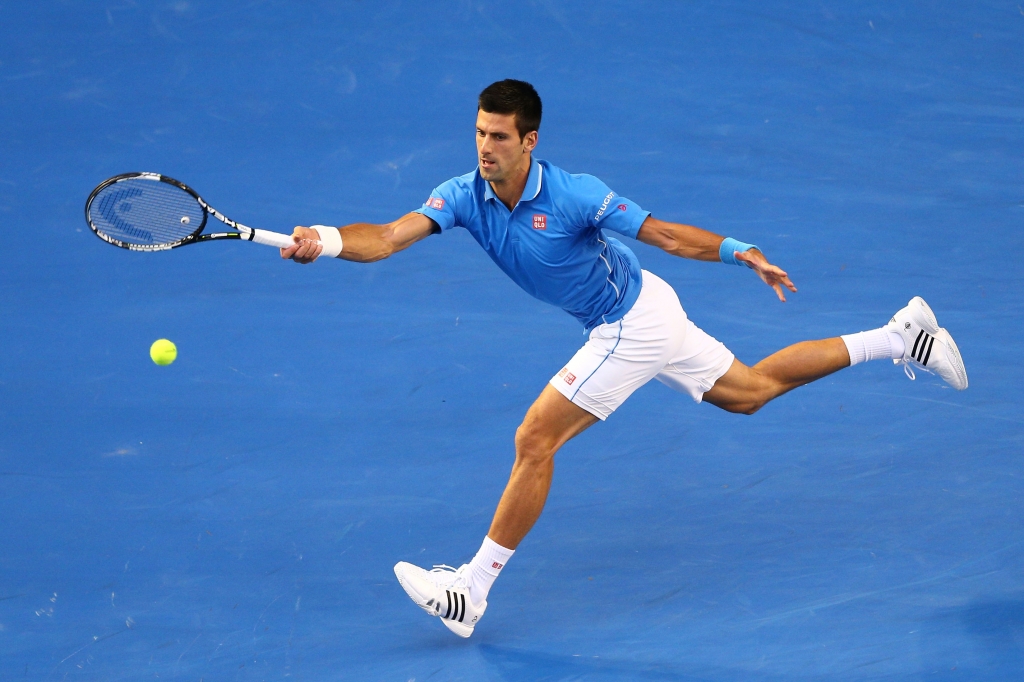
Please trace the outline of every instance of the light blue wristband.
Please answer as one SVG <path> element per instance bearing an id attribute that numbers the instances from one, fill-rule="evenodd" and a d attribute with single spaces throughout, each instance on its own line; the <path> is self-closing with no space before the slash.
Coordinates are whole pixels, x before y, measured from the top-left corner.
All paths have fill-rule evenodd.
<path id="1" fill-rule="evenodd" d="M 742 262 L 735 259 L 734 252 L 743 252 L 755 248 L 760 248 L 755 245 L 742 242 L 732 238 L 726 237 L 720 246 L 719 253 L 721 261 L 724 263 L 736 265 L 746 265 Z"/>

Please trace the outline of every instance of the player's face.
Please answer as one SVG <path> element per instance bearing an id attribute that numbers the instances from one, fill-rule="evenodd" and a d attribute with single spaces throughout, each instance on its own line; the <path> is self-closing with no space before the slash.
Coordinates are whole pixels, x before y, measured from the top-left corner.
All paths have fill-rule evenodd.
<path id="1" fill-rule="evenodd" d="M 520 138 L 515 122 L 515 117 L 511 114 L 495 114 L 479 110 L 476 124 L 476 141 L 478 153 L 478 163 L 481 177 L 490 182 L 501 182 L 514 176 L 525 168 L 528 173 L 530 153 L 536 146 L 537 132 L 533 131 Z"/>

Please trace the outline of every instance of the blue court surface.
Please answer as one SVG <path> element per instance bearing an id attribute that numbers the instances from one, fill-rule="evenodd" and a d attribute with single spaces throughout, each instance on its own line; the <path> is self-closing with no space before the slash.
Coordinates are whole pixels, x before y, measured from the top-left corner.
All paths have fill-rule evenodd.
<path id="1" fill-rule="evenodd" d="M 1016 2 L 490 2 L 21 2 L 0 2 L 0 202 L 5 248 L 0 277 L 0 679 L 5 680 L 888 680 L 1021 680 L 1024 669 L 1024 409 L 1024 273 L 1024 9 Z M 631 241 L 643 265 L 674 285 L 690 317 L 749 364 L 790 343 L 879 327 L 913 295 L 923 295 L 958 342 L 972 383 L 959 394 L 927 374 L 910 383 L 889 361 L 860 365 L 778 399 L 753 417 L 730 415 L 652 383 L 560 452 L 547 509 L 491 591 L 487 613 L 470 640 L 460 640 L 411 604 L 391 573 L 395 561 L 460 565 L 478 548 L 511 468 L 513 432 L 533 398 L 585 340 L 575 320 L 516 289 L 463 229 L 435 236 L 382 263 L 295 265 L 260 245 L 221 241 L 150 255 L 113 248 L 91 234 L 81 215 L 89 190 L 110 175 L 140 169 L 189 182 L 216 208 L 247 224 L 289 233 L 294 224 L 389 221 L 418 206 L 443 180 L 473 170 L 476 94 L 506 76 L 533 81 L 546 105 L 537 156 L 573 172 L 590 172 L 661 218 L 689 223 L 760 245 L 801 288 L 784 305 L 746 269 L 685 261 Z M 160 336 L 176 341 L 180 357 L 168 368 L 152 364 L 147 349 Z"/>

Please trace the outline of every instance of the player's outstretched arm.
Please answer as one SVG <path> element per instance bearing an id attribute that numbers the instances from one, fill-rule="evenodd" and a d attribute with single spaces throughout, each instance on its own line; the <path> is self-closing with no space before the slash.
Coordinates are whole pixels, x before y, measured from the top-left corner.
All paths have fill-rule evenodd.
<path id="1" fill-rule="evenodd" d="M 725 238 L 708 231 L 693 226 L 662 221 L 650 216 L 645 219 L 636 238 L 641 242 L 658 247 L 673 255 L 702 261 L 721 261 L 720 249 Z M 794 292 L 798 291 L 785 271 L 769 262 L 757 248 L 734 253 L 735 259 L 745 264 L 756 272 L 763 281 L 773 288 L 781 301 L 785 302 L 784 288 Z"/>
<path id="2" fill-rule="evenodd" d="M 709 261 L 720 261 L 719 249 L 724 237 L 693 226 L 664 221 L 648 216 L 644 221 L 637 236 L 638 241 L 660 248 L 673 255 L 696 260 Z"/>
<path id="3" fill-rule="evenodd" d="M 359 262 L 372 262 L 384 259 L 395 253 L 404 249 L 438 231 L 436 223 L 426 216 L 414 212 L 406 215 L 391 223 L 380 225 L 364 223 L 356 223 L 338 228 L 342 239 L 343 248 L 338 258 Z M 293 246 L 281 250 L 282 259 L 290 259 L 303 264 L 313 262 L 320 255 L 322 248 L 318 242 L 319 234 L 315 229 L 302 226 L 296 226 L 292 235 L 296 242 Z"/>

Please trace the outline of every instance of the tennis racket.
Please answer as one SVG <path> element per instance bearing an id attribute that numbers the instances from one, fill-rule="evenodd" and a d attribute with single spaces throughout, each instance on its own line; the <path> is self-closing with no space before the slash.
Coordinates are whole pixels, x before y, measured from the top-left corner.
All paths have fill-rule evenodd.
<path id="1" fill-rule="evenodd" d="M 250 241 L 279 248 L 287 248 L 295 243 L 292 236 L 246 226 L 231 220 L 209 205 L 192 189 L 183 183 L 160 174 L 140 172 L 123 174 L 108 179 L 95 188 L 89 196 L 85 206 L 85 217 L 92 231 L 99 237 L 110 244 L 134 251 L 161 251 L 199 242 L 229 239 Z M 203 233 L 210 215 L 236 231 L 230 232 Z"/>

